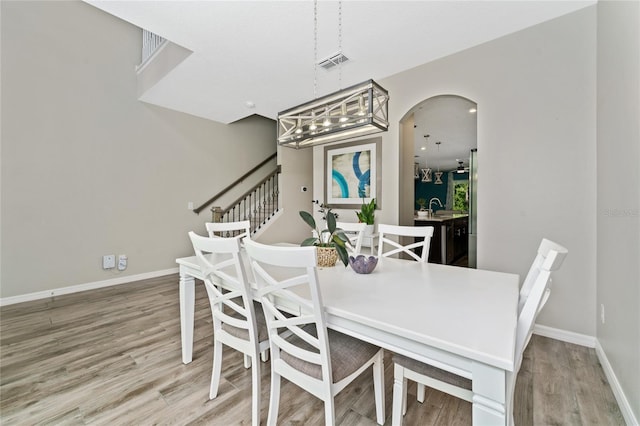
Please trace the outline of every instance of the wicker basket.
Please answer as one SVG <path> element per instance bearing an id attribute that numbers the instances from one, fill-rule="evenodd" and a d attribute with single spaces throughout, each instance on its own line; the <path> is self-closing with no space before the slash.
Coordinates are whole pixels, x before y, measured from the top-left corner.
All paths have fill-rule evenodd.
<path id="1" fill-rule="evenodd" d="M 337 250 L 333 247 L 323 247 L 317 246 L 317 267 L 331 267 L 335 266 L 336 262 L 337 262 L 338 258 Z"/>

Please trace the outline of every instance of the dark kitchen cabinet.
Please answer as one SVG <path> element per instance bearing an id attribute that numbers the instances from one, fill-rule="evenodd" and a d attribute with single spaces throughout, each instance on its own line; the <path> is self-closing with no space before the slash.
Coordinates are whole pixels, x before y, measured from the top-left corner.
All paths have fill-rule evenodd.
<path id="1" fill-rule="evenodd" d="M 428 262 L 432 263 L 453 264 L 465 258 L 468 254 L 468 216 L 464 216 L 447 218 L 441 218 L 437 217 L 432 219 L 419 220 L 415 220 L 415 226 L 434 226 L 434 233 L 431 242 Z"/>

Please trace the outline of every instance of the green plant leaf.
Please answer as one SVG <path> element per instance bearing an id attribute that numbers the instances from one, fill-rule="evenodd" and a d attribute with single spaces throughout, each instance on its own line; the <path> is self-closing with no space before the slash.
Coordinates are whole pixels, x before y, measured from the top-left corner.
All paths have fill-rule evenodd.
<path id="1" fill-rule="evenodd" d="M 345 240 L 341 239 L 340 235 L 334 234 L 333 233 L 331 241 L 335 247 L 336 246 L 345 247 Z"/>
<path id="2" fill-rule="evenodd" d="M 349 240 L 348 238 L 340 228 L 337 228 L 334 237 L 338 237 L 336 238 L 344 243 L 348 242 Z M 335 238 L 334 239 L 335 241 Z"/>
<path id="3" fill-rule="evenodd" d="M 339 257 L 342 262 L 345 266 L 345 268 L 348 264 L 348 254 L 345 247 L 344 246 L 336 245 L 336 250 Z"/>
<path id="4" fill-rule="evenodd" d="M 309 213 L 305 211 L 299 211 L 299 214 L 304 221 L 313 229 L 315 230 L 316 228 L 316 223 L 312 215 Z"/>
<path id="5" fill-rule="evenodd" d="M 316 245 L 316 244 L 318 241 L 318 239 L 314 237 L 310 237 L 306 239 L 301 243 L 301 246 L 311 246 Z"/>
<path id="6" fill-rule="evenodd" d="M 336 223 L 335 214 L 331 212 L 328 212 L 326 217 L 327 221 L 328 231 L 332 234 L 335 232 L 336 228 Z"/>
<path id="7" fill-rule="evenodd" d="M 377 206 L 375 199 L 376 198 L 372 198 L 369 203 L 364 202 L 364 197 L 363 200 L 360 211 L 355 212 L 358 218 L 359 222 L 361 222 L 370 225 L 374 224 L 375 216 L 375 210 Z"/>

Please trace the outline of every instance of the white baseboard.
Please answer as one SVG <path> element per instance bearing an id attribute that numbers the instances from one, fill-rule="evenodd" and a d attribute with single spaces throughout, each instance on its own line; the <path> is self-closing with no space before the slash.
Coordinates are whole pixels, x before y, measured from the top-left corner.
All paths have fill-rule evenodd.
<path id="1" fill-rule="evenodd" d="M 616 376 L 600 343 L 596 339 L 596 347 L 595 345 L 596 352 L 605 374 L 608 380 L 620 409 L 627 425 L 632 426 L 632 425 L 636 426 L 640 424 L 638 420 L 635 416 L 627 398 Z"/>
<path id="2" fill-rule="evenodd" d="M 595 348 L 596 344 L 596 337 L 568 331 L 550 327 L 537 324 L 535 324 L 533 332 L 537 335 L 543 336 L 570 343 L 591 348 Z"/>
<path id="3" fill-rule="evenodd" d="M 133 275 L 128 275 L 106 280 L 87 283 L 71 286 L 37 292 L 16 296 L 0 298 L 0 306 L 8 305 L 37 300 L 68 294 L 128 283 L 141 280 L 178 273 L 178 267 L 169 269 L 139 274 Z"/>
<path id="4" fill-rule="evenodd" d="M 536 324 L 534 327 L 534 334 L 543 336 L 570 343 L 588 347 L 595 348 L 598 358 L 610 385 L 625 421 L 628 426 L 636 426 L 640 424 L 634 414 L 627 398 L 614 372 L 602 347 L 596 337 L 581 334 Z"/>

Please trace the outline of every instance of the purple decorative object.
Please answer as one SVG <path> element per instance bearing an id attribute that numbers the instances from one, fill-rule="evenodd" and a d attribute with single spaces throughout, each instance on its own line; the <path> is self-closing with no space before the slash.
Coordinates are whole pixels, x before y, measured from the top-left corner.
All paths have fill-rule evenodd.
<path id="1" fill-rule="evenodd" d="M 349 263 L 355 272 L 361 274 L 368 274 L 372 272 L 375 268 L 377 264 L 378 258 L 374 256 L 369 256 L 359 255 L 354 258 L 353 256 L 349 256 Z"/>

